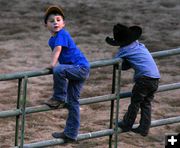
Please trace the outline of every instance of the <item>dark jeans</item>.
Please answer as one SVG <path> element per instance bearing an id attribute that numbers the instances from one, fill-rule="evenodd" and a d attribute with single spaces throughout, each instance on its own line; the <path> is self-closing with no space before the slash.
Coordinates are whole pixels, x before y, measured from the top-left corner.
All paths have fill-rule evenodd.
<path id="1" fill-rule="evenodd" d="M 141 110 L 141 113 L 140 124 L 139 128 L 143 130 L 144 132 L 148 132 L 151 124 L 151 101 L 153 100 L 154 96 L 154 94 L 158 88 L 159 79 L 155 79 L 143 76 L 143 77 L 140 78 L 136 80 L 135 84 L 132 90 L 132 93 L 131 102 L 128 108 L 128 110 L 124 116 L 123 120 L 125 124 L 130 129 L 131 129 L 134 123 L 140 107 Z"/>

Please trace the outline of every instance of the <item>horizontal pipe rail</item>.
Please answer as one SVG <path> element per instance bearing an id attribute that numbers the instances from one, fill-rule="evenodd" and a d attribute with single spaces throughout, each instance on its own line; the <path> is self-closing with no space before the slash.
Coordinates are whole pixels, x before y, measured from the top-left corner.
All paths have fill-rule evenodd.
<path id="1" fill-rule="evenodd" d="M 180 54 L 180 48 L 176 48 L 176 49 L 165 50 L 163 51 L 153 52 L 151 53 L 154 58 L 160 58 L 168 56 L 172 56 L 175 55 Z"/>
<path id="2" fill-rule="evenodd" d="M 77 138 L 78 141 L 89 139 L 101 137 L 112 135 L 113 135 L 115 131 L 113 130 L 115 129 L 104 129 L 106 130 L 97 131 L 83 134 L 79 134 Z M 56 145 L 63 144 L 64 142 L 64 140 L 60 139 L 53 139 L 51 140 L 41 141 L 33 143 L 26 144 L 25 143 L 24 148 L 35 148 L 51 146 Z M 151 128 L 154 127 L 161 126 L 169 124 L 179 123 L 180 121 L 180 116 L 176 116 L 178 117 L 174 117 L 163 119 L 155 120 L 151 122 Z M 133 127 L 134 128 L 138 127 L 139 124 L 134 124 Z M 122 133 L 122 131 L 120 128 L 118 133 Z M 13 148 L 17 148 L 19 147 L 15 147 Z"/>
<path id="3" fill-rule="evenodd" d="M 52 74 L 49 69 L 40 69 L 42 70 L 27 71 L 23 72 L 19 72 L 7 74 L 0 74 L 0 81 L 10 80 L 24 78 L 26 75 L 29 79 L 29 77 L 34 77 L 46 75 Z M 101 67 L 106 66 L 117 64 L 119 63 L 121 59 L 119 58 L 116 58 L 112 59 L 106 59 L 102 60 L 94 61 L 90 63 L 91 68 Z"/>
<path id="4" fill-rule="evenodd" d="M 0 74 L 0 81 L 11 80 L 16 79 L 20 79 L 25 77 L 26 75 L 29 79 L 29 77 L 34 77 L 46 75 L 52 74 L 49 69 L 43 69 L 39 70 L 29 71 L 21 72 L 6 74 Z M 119 64 L 118 63 L 120 59 L 121 58 L 118 58 L 114 59 L 106 59 L 90 62 L 91 69 L 92 68 L 107 66 L 115 64 Z M 175 55 L 180 54 L 180 48 L 176 48 L 176 49 L 165 50 L 163 51 L 153 52 L 151 53 L 153 57 L 157 58 L 160 57 L 172 56 Z"/>
<path id="5" fill-rule="evenodd" d="M 80 105 L 85 105 L 89 104 L 102 102 L 114 100 L 116 99 L 116 95 L 114 94 L 111 94 L 107 95 L 99 96 L 88 98 L 80 99 Z M 45 105 L 38 105 L 40 106 L 32 107 L 27 107 L 25 113 L 26 111 L 26 114 L 41 112 L 45 111 L 52 110 L 52 109 Z M 2 111 L 0 113 L 0 118 L 10 117 L 20 115 L 22 114 L 21 109 L 16 109 L 12 110 Z M 180 87 L 180 81 L 179 83 L 175 83 L 171 84 L 162 85 L 158 88 L 157 92 L 161 92 L 170 90 L 179 89 Z M 120 99 L 131 97 L 131 92 L 122 92 L 124 93 L 120 93 Z"/>

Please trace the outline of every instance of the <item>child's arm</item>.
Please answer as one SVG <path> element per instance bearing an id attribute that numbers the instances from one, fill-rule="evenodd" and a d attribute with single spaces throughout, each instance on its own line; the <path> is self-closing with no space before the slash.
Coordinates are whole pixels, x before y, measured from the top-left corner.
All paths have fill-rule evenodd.
<path id="1" fill-rule="evenodd" d="M 51 65 L 50 65 L 52 68 L 55 67 L 58 61 L 58 59 L 60 55 L 62 48 L 62 46 L 56 46 L 53 51 L 51 57 Z"/>
<path id="2" fill-rule="evenodd" d="M 131 68 L 131 65 L 127 59 L 123 59 L 122 64 L 122 68 L 120 69 L 124 70 L 127 70 Z"/>

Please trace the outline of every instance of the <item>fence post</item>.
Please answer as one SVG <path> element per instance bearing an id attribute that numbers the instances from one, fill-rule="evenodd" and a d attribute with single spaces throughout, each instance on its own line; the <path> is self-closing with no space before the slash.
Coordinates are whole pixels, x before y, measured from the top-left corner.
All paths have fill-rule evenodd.
<path id="1" fill-rule="evenodd" d="M 19 80 L 18 78 L 18 89 L 17 100 L 17 104 L 16 109 L 19 109 L 20 105 L 21 93 L 22 81 L 21 77 Z M 18 146 L 18 142 L 19 130 L 19 121 L 20 115 L 17 115 L 16 117 L 16 121 L 15 136 L 15 146 Z"/>
<path id="2" fill-rule="evenodd" d="M 25 110 L 26 104 L 27 88 L 27 84 L 28 78 L 26 75 L 23 82 L 23 91 L 22 104 L 21 109 L 22 113 L 21 126 L 21 141 L 20 148 L 23 148 L 24 142 L 24 138 L 25 124 L 25 118 L 26 114 Z"/>
<path id="3" fill-rule="evenodd" d="M 116 65 L 113 65 L 113 69 L 112 82 L 112 94 L 116 93 L 115 92 L 116 77 Z M 113 120 L 114 106 L 114 100 L 112 100 L 111 103 L 110 119 L 110 123 L 109 128 L 112 129 L 113 125 Z M 112 135 L 110 135 L 109 138 L 109 148 L 112 148 Z"/>
<path id="4" fill-rule="evenodd" d="M 116 93 L 116 110 L 115 125 L 115 139 L 114 148 L 117 148 L 118 146 L 118 121 L 119 111 L 119 107 L 120 93 L 120 89 L 121 75 L 121 68 L 122 62 L 120 61 L 118 65 L 117 74 L 117 78 Z"/>

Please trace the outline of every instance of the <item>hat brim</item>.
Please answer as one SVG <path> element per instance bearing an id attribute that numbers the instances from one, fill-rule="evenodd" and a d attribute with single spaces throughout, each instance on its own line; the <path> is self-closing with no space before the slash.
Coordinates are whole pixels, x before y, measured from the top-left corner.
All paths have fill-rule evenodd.
<path id="1" fill-rule="evenodd" d="M 105 42 L 106 40 L 106 43 L 110 44 L 108 45 L 116 46 L 120 46 L 120 44 L 114 39 L 110 37 L 106 37 Z"/>

